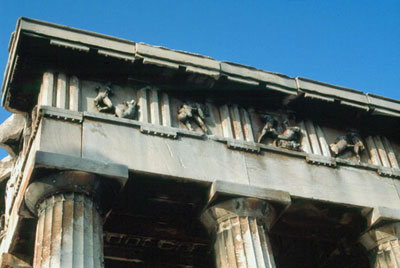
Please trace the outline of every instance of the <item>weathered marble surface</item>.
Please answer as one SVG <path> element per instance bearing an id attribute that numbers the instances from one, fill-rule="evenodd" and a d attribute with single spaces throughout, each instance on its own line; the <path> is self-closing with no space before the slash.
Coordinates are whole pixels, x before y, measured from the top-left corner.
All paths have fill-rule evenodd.
<path id="1" fill-rule="evenodd" d="M 15 160 L 10 157 L 12 156 L 7 156 L 0 161 L 0 182 L 1 182 L 5 179 L 9 178 L 13 169 L 15 161 Z"/>
<path id="2" fill-rule="evenodd" d="M 21 114 L 12 114 L 9 118 L 4 121 L 0 126 L 0 147 L 7 151 L 11 157 L 15 157 L 19 151 L 19 141 L 25 126 L 26 120 L 25 115 Z"/>
<path id="3" fill-rule="evenodd" d="M 303 158 L 267 151 L 257 154 L 227 149 L 226 144 L 213 140 L 205 140 L 188 136 L 175 139 L 143 134 L 139 128 L 126 124 L 106 123 L 101 120 L 85 119 L 82 126 L 82 157 L 108 163 L 119 163 L 127 166 L 132 172 L 148 173 L 206 182 L 211 182 L 218 180 L 250 185 L 289 192 L 293 196 L 364 207 L 388 206 L 394 208 L 400 206 L 400 200 L 395 183 L 396 179 L 378 176 L 376 171 L 349 166 L 341 166 L 336 168 L 306 164 Z M 60 134 L 56 130 L 62 128 L 66 123 L 62 121 L 47 119 L 55 128 L 42 128 L 42 135 L 47 137 L 46 151 L 61 153 L 60 148 L 67 148 L 72 142 L 66 139 L 54 139 Z"/>
<path id="4" fill-rule="evenodd" d="M 81 112 L 100 113 L 94 102 L 100 89 L 109 84 L 112 89 L 112 93 L 109 97 L 115 107 L 119 107 L 125 102 L 134 100 L 137 104 L 137 111 L 132 119 L 160 126 L 188 129 L 178 118 L 179 109 L 186 100 L 173 93 L 150 85 L 146 86 L 138 86 L 133 83 L 117 84 L 80 79 L 75 76 L 66 76 L 62 73 L 58 74 L 48 72 L 43 75 L 43 79 L 39 104 L 59 107 L 59 92 L 63 93 L 62 97 L 70 100 L 62 108 Z M 282 123 L 289 118 L 285 111 L 266 111 L 255 110 L 251 107 L 243 107 L 238 103 L 215 103 L 211 98 L 200 102 L 207 110 L 207 115 L 204 119 L 207 134 L 235 140 L 253 142 L 257 140 L 264 126 L 260 116 L 264 113 L 273 115 L 279 120 L 278 134 L 284 131 Z M 313 155 L 329 158 L 334 156 L 328 145 L 335 143 L 337 138 L 346 134 L 346 129 L 336 129 L 325 123 L 318 123 L 308 119 L 291 119 L 288 126 L 301 128 L 300 150 Z M 386 137 L 382 136 L 374 136 L 363 134 L 366 149 L 360 152 L 360 158 L 350 151 L 351 149 L 345 150 L 335 157 L 357 163 L 365 163 L 391 169 L 392 168 L 399 169 L 399 147 Z M 200 134 L 204 132 L 198 124 L 192 122 L 193 131 Z M 264 138 L 262 144 L 273 145 L 275 140 L 268 138 Z M 115 116 L 113 112 L 101 114 L 111 116 Z M 63 80 L 69 81 L 67 89 Z"/>
<path id="5" fill-rule="evenodd" d="M 303 78 L 293 78 L 232 63 L 222 62 L 203 56 L 114 38 L 29 19 L 21 18 L 10 44 L 10 55 L 3 86 L 3 106 L 13 112 L 30 112 L 36 99 L 35 94 L 39 89 L 38 104 L 56 108 L 51 115 L 43 115 L 34 144 L 28 144 L 29 124 L 17 123 L 0 127 L 0 141 L 13 158 L 17 156 L 21 147 L 21 134 L 24 139 L 24 156 L 18 158 L 7 187 L 6 213 L 9 218 L 7 235 L 0 248 L 6 252 L 15 244 L 23 208 L 22 196 L 37 168 L 68 169 L 83 169 L 90 172 L 111 171 L 107 167 L 111 162 L 128 166 L 130 174 L 144 173 L 169 178 L 189 180 L 208 185 L 216 181 L 223 181 L 235 185 L 232 190 L 244 185 L 261 190 L 284 191 L 294 198 L 322 201 L 369 210 L 385 206 L 385 217 L 396 220 L 400 193 L 399 181 L 388 176 L 400 178 L 399 163 L 399 146 L 397 136 L 392 135 L 392 141 L 376 132 L 363 133 L 367 148 L 358 159 L 347 152 L 334 159 L 328 146 L 339 136 L 345 133 L 346 129 L 335 129 L 318 117 L 290 119 L 290 127 L 299 127 L 302 134 L 300 147 L 304 152 L 289 152 L 276 147 L 272 138 L 260 144 L 255 142 L 263 125 L 260 121 L 260 113 L 272 113 L 278 117 L 281 125 L 290 115 L 285 106 L 283 111 L 261 106 L 256 110 L 240 101 L 215 101 L 211 99 L 196 100 L 207 106 L 209 113 L 202 131 L 199 127 L 194 127 L 193 132 L 184 130 L 185 126 L 177 118 L 179 107 L 188 100 L 175 92 L 149 85 L 142 86 L 146 79 L 137 80 L 137 74 L 149 67 L 151 76 L 155 67 L 162 69 L 160 80 L 168 80 L 169 86 L 177 82 L 171 77 L 182 76 L 182 84 L 209 90 L 219 90 L 220 82 L 250 89 L 250 93 L 263 89 L 268 94 L 299 95 L 306 100 L 316 99 L 336 104 L 341 110 L 345 106 L 369 116 L 376 114 L 399 117 L 400 102 L 356 91 Z M 86 53 L 99 60 L 105 56 L 124 61 L 129 65 L 135 61 L 134 70 L 118 75 L 112 102 L 117 105 L 134 99 L 140 106 L 136 120 L 120 120 L 112 112 L 108 115 L 100 114 L 94 103 L 97 87 L 110 82 L 107 75 L 95 78 L 91 75 L 102 68 L 95 66 L 87 72 L 78 71 L 79 75 L 91 73 L 87 78 L 74 76 L 73 60 L 68 70 L 54 70 L 43 73 L 41 87 L 29 90 L 20 84 L 31 84 L 24 78 L 34 76 L 30 68 L 15 68 L 31 63 L 36 53 L 18 53 L 28 40 L 35 46 L 38 37 L 49 40 L 40 44 L 41 55 L 46 55 L 48 46 L 58 52 L 61 60 L 65 49 L 77 50 L 75 55 L 84 58 Z M 52 209 L 63 202 L 52 202 L 49 207 L 49 216 L 58 211 Z M 236 218 L 234 223 L 243 222 L 246 228 L 252 223 L 247 219 Z M 66 110 L 77 112 L 63 117 Z M 42 66 L 46 66 L 48 58 L 43 57 Z M 226 92 L 235 94 L 230 87 Z M 112 67 L 124 65 L 117 62 Z M 394 244 L 398 250 L 397 237 Z M 140 86 L 131 81 L 140 81 Z"/>
<path id="6" fill-rule="evenodd" d="M 207 227 L 213 238 L 215 262 L 217 268 L 235 267 L 242 268 L 275 268 L 276 266 L 270 241 L 268 232 L 271 224 L 274 220 L 275 216 L 275 212 L 272 206 L 265 201 L 254 198 L 237 198 L 218 203 L 205 209 L 201 216 L 202 223 Z"/>
<path id="7" fill-rule="evenodd" d="M 370 264 L 372 268 L 400 268 L 400 223 L 398 222 L 393 222 L 385 224 L 373 229 L 362 235 L 360 241 L 363 246 L 369 251 L 370 257 Z"/>

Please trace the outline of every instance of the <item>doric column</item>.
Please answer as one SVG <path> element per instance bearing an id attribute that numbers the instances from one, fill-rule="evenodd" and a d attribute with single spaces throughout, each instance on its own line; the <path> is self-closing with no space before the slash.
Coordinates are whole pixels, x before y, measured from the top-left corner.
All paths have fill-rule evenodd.
<path id="1" fill-rule="evenodd" d="M 25 194 L 25 202 L 30 211 L 38 217 L 33 268 L 99 268 L 103 267 L 103 235 L 102 212 L 106 209 L 104 205 L 108 201 L 102 199 L 109 198 L 114 194 L 111 187 L 105 187 L 101 179 L 90 173 L 73 171 L 59 173 L 37 180 L 30 184 Z"/>
<path id="2" fill-rule="evenodd" d="M 369 255 L 371 267 L 376 268 L 400 268 L 400 246 L 399 242 L 400 234 L 400 223 L 398 222 L 384 225 L 373 229 L 364 234 L 361 238 L 360 241 L 365 248 L 369 251 L 370 257 Z"/>
<path id="3" fill-rule="evenodd" d="M 268 202 L 254 198 L 238 198 L 218 203 L 207 208 L 203 213 L 201 219 L 212 235 L 213 239 L 216 264 L 217 268 L 240 268 L 244 267 L 255 268 L 269 268 L 276 267 L 273 256 L 272 251 L 267 232 L 271 224 L 275 217 L 275 211 Z"/>

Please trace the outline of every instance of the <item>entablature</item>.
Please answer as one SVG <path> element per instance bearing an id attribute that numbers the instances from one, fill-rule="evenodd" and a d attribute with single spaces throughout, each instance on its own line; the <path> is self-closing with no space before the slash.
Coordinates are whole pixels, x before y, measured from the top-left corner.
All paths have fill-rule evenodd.
<path id="1" fill-rule="evenodd" d="M 340 122 L 324 121 L 324 115 L 316 114 L 313 119 L 310 114 L 287 109 L 274 109 L 274 104 L 263 106 L 264 100 L 272 103 L 275 99 L 254 99 L 226 98 L 222 95 L 217 95 L 195 93 L 167 90 L 155 86 L 138 84 L 134 82 L 122 85 L 79 79 L 64 73 L 46 72 L 43 76 L 38 102 L 39 110 L 47 117 L 81 123 L 85 120 L 97 121 L 117 125 L 139 128 L 141 133 L 176 139 L 186 136 L 202 140 L 224 143 L 231 149 L 255 153 L 270 152 L 303 159 L 310 164 L 325 165 L 334 168 L 338 166 L 348 166 L 366 170 L 374 170 L 383 176 L 400 177 L 399 161 L 399 144 L 392 132 L 380 133 L 363 124 L 369 122 L 364 119 L 351 125 Z"/>

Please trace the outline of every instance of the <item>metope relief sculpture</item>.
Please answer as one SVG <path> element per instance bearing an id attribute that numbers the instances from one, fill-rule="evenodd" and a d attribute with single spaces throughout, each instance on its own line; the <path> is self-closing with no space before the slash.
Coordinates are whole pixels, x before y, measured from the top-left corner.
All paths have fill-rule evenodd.
<path id="1" fill-rule="evenodd" d="M 110 97 L 114 94 L 111 87 L 111 83 L 107 83 L 103 91 L 101 87 L 97 87 L 98 94 L 94 100 L 94 103 L 98 111 L 102 113 L 112 114 L 120 118 L 135 119 L 137 110 L 137 104 L 135 100 L 126 101 L 122 103 L 115 106 L 114 105 Z"/>
<path id="2" fill-rule="evenodd" d="M 261 131 L 256 142 L 261 143 L 264 138 L 268 137 L 274 140 L 278 137 L 278 133 L 277 129 L 278 125 L 278 121 L 274 116 L 266 114 L 259 116 L 261 117 L 261 121 L 265 124 L 264 125 Z"/>
<path id="3" fill-rule="evenodd" d="M 283 121 L 284 131 L 279 135 L 278 136 L 276 142 L 277 146 L 291 150 L 301 151 L 300 147 L 301 145 L 301 141 L 300 143 L 301 137 L 301 130 L 299 127 L 295 126 L 289 126 L 289 124 L 288 120 Z"/>
<path id="4" fill-rule="evenodd" d="M 207 115 L 206 110 L 203 106 L 197 103 L 191 103 L 189 104 L 185 102 L 180 107 L 177 114 L 178 120 L 184 124 L 188 130 L 189 130 L 193 131 L 192 122 L 196 123 L 202 130 L 205 133 L 207 133 L 207 129 L 205 124 L 204 121 Z"/>
<path id="5" fill-rule="evenodd" d="M 130 101 L 126 101 L 121 104 L 118 104 L 115 108 L 115 115 L 120 118 L 135 119 L 137 107 L 135 99 Z"/>
<path id="6" fill-rule="evenodd" d="M 330 148 L 333 153 L 335 156 L 342 155 L 347 151 L 351 151 L 356 157 L 359 162 L 360 160 L 360 153 L 364 151 L 365 149 L 364 143 L 362 141 L 361 137 L 358 132 L 357 130 L 352 129 L 348 130 L 348 131 L 346 135 L 337 137 L 334 143 L 330 144 Z"/>
<path id="7" fill-rule="evenodd" d="M 114 111 L 114 107 L 112 102 L 110 98 L 113 93 L 113 91 L 109 82 L 105 87 L 106 88 L 102 91 L 100 86 L 96 87 L 96 92 L 97 90 L 98 94 L 94 100 L 94 103 L 96 107 L 99 112 L 108 113 L 113 113 Z"/>
<path id="8" fill-rule="evenodd" d="M 301 140 L 300 142 L 302 136 L 300 127 L 294 126 L 289 126 L 289 121 L 285 119 L 281 125 L 278 120 L 273 115 L 266 114 L 261 115 L 261 120 L 264 124 L 264 125 L 258 137 L 257 142 L 260 143 L 262 142 L 264 138 L 269 138 L 273 140 L 272 144 L 275 146 L 291 150 L 301 151 Z"/>

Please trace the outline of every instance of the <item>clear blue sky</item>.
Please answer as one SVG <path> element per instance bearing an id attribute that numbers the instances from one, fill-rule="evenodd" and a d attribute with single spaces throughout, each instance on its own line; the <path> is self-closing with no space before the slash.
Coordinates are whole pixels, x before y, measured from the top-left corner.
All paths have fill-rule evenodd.
<path id="1" fill-rule="evenodd" d="M 10 35 L 14 29 L 18 17 L 25 16 L 141 42 L 208 55 L 219 60 L 231 61 L 275 72 L 279 72 L 293 77 L 300 76 L 390 97 L 400 100 L 400 0 L 274 0 L 252 1 L 217 1 L 176 1 L 172 0 L 158 1 L 120 1 L 91 1 L 1 0 L 0 5 L 0 69 L 4 71 L 8 55 L 7 48 Z M 9 115 L 2 109 L 0 113 L 0 123 Z M 0 159 L 6 155 L 0 150 Z"/>

